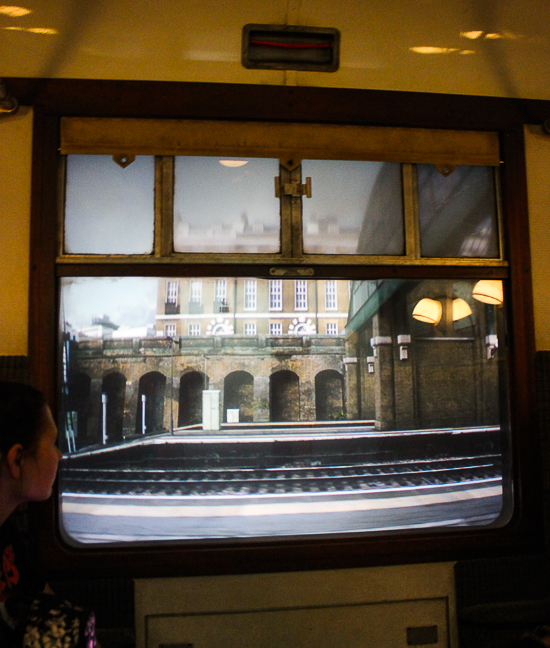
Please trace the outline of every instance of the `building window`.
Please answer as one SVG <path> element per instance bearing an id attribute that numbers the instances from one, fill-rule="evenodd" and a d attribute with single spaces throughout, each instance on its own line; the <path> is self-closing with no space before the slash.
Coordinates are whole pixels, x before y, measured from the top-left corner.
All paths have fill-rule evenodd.
<path id="1" fill-rule="evenodd" d="M 308 311 L 307 287 L 308 283 L 307 280 L 295 280 L 295 310 L 300 311 Z"/>
<path id="2" fill-rule="evenodd" d="M 176 335 L 176 324 L 166 324 L 165 327 L 165 337 L 175 337 Z"/>
<path id="3" fill-rule="evenodd" d="M 189 336 L 200 336 L 201 332 L 201 328 L 200 323 L 190 323 L 188 328 Z"/>
<path id="4" fill-rule="evenodd" d="M 256 335 L 256 323 L 245 323 L 244 326 L 244 334 L 247 335 Z"/>
<path id="5" fill-rule="evenodd" d="M 327 335 L 338 335 L 338 324 L 336 323 L 327 323 L 326 326 L 326 331 Z"/>
<path id="6" fill-rule="evenodd" d="M 202 280 L 195 280 L 190 280 L 190 294 L 189 299 L 190 303 L 195 304 L 201 304 L 202 300 Z"/>
<path id="7" fill-rule="evenodd" d="M 172 315 L 179 314 L 180 310 L 178 302 L 179 292 L 179 282 L 175 280 L 168 280 L 166 287 L 166 298 L 164 308 L 164 313 L 167 315 Z"/>
<path id="8" fill-rule="evenodd" d="M 257 284 L 256 280 L 245 280 L 244 289 L 244 310 L 250 311 L 252 310 L 256 310 L 257 296 Z"/>
<path id="9" fill-rule="evenodd" d="M 226 305 L 227 295 L 227 279 L 217 279 L 215 285 L 215 301 L 219 302 Z"/>
<path id="10" fill-rule="evenodd" d="M 278 311 L 282 310 L 282 280 L 270 280 L 269 285 L 269 309 L 271 310 Z"/>
<path id="11" fill-rule="evenodd" d="M 167 303 L 176 304 L 178 301 L 179 283 L 178 281 L 171 280 L 167 282 L 167 294 L 166 299 Z"/>
<path id="12" fill-rule="evenodd" d="M 337 282 L 334 280 L 330 280 L 325 282 L 325 306 L 327 311 L 334 311 L 338 309 L 337 300 Z"/>
<path id="13" fill-rule="evenodd" d="M 271 324 L 270 322 L 270 335 L 277 336 L 282 335 L 282 323 L 278 322 L 274 323 L 273 321 Z"/>

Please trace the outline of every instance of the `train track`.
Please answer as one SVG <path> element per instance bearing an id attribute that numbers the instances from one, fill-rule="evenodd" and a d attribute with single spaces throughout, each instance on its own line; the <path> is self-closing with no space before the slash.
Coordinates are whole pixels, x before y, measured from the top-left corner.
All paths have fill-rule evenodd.
<path id="1" fill-rule="evenodd" d="M 419 487 L 429 485 L 456 484 L 500 478 L 502 471 L 500 454 L 483 454 L 478 456 L 411 461 L 351 463 L 335 465 L 288 466 L 258 469 L 254 468 L 166 468 L 125 465 L 115 467 L 89 468 L 65 466 L 61 473 L 61 492 L 65 494 L 74 493 L 121 495 L 153 495 L 208 496 L 335 492 L 350 492 L 381 488 Z"/>

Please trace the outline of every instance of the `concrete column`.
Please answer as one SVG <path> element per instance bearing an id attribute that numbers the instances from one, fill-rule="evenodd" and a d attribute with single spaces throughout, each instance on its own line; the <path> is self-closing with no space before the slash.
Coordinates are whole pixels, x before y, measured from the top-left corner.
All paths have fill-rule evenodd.
<path id="1" fill-rule="evenodd" d="M 395 401 L 394 368 L 392 341 L 391 311 L 385 303 L 373 318 L 373 338 L 371 338 L 371 346 L 374 350 L 375 386 L 374 392 L 375 398 L 375 426 L 377 430 L 387 430 L 394 429 L 395 423 Z"/>
<path id="2" fill-rule="evenodd" d="M 395 402 L 395 429 L 416 429 L 414 398 L 413 381 L 413 355 L 411 352 L 411 339 L 409 335 L 403 334 L 396 337 L 397 344 L 394 348 L 394 368 Z"/>
<path id="3" fill-rule="evenodd" d="M 375 398 L 374 394 L 375 380 L 375 375 L 374 371 L 375 361 L 370 348 L 370 337 L 365 333 L 361 333 L 361 343 L 359 344 L 360 354 L 358 360 L 358 377 L 359 385 L 358 389 L 359 397 L 359 418 L 364 419 L 375 419 Z"/>
<path id="4" fill-rule="evenodd" d="M 123 426 L 123 436 L 127 438 L 135 435 L 136 418 L 137 410 L 137 403 L 139 387 L 139 376 L 132 376 L 132 379 L 127 382 L 126 387 L 125 402 Z"/>
<path id="5" fill-rule="evenodd" d="M 344 388 L 345 410 L 345 416 L 347 420 L 355 420 L 359 418 L 360 405 L 359 390 L 359 376 L 357 340 L 357 334 L 354 334 L 347 338 L 345 344 L 345 354 L 343 359 L 344 369 Z"/>

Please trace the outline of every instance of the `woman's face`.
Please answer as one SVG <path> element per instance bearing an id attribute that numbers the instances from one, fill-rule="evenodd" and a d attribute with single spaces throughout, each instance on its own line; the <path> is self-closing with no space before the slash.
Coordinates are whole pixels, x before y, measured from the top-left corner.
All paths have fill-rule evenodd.
<path id="1" fill-rule="evenodd" d="M 21 496 L 26 501 L 41 501 L 47 499 L 51 494 L 59 460 L 62 456 L 56 444 L 57 434 L 57 429 L 48 406 L 44 406 L 42 423 L 34 447 L 24 452 L 21 462 L 22 478 L 22 489 Z"/>

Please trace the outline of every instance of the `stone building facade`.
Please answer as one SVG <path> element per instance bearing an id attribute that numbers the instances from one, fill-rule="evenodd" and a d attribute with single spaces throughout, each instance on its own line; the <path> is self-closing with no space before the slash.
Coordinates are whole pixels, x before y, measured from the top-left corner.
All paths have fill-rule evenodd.
<path id="1" fill-rule="evenodd" d="M 346 415 L 344 379 L 344 328 L 347 321 L 349 301 L 349 281 L 275 280 L 217 278 L 181 279 L 159 279 L 155 337 L 76 339 L 70 340 L 67 411 L 74 412 L 72 425 L 77 431 L 77 445 L 119 441 L 145 434 L 199 426 L 202 420 L 202 392 L 206 389 L 220 391 L 221 421 L 227 422 L 229 409 L 239 423 L 296 422 L 345 419 Z"/>

